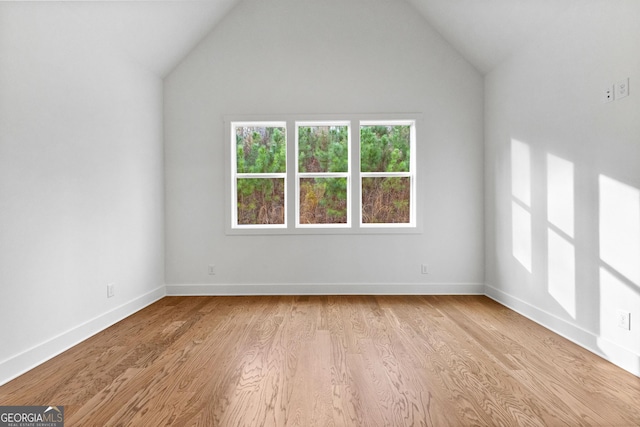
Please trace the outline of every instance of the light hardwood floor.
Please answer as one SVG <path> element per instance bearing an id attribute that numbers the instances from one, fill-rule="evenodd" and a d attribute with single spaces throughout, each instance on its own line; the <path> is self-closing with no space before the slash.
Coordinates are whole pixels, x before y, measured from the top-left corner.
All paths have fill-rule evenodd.
<path id="1" fill-rule="evenodd" d="M 0 388 L 0 405 L 65 405 L 66 426 L 350 426 L 640 426 L 640 379 L 487 298 L 479 296 L 276 296 L 268 297 L 166 297 Z"/>

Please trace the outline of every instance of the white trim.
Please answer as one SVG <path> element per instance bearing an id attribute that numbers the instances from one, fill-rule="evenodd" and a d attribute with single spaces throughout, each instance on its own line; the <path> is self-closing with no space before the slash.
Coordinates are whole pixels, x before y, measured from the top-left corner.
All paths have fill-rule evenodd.
<path id="1" fill-rule="evenodd" d="M 321 120 L 295 120 L 296 131 L 300 127 L 317 127 L 315 126 L 322 127 L 329 126 L 344 127 L 344 126 L 351 127 L 351 120 L 347 118 L 347 119 L 342 118 L 342 119 L 331 120 L 326 118 Z M 343 113 L 338 116 L 345 116 Z"/>
<path id="2" fill-rule="evenodd" d="M 269 127 L 286 128 L 286 120 L 259 120 L 255 121 L 249 120 L 241 120 L 237 121 L 231 121 L 231 126 L 235 128 L 240 127 L 253 127 L 251 128 L 260 127 Z M 235 140 L 232 141 L 235 143 Z"/>
<path id="3" fill-rule="evenodd" d="M 288 217 L 287 212 L 287 184 L 288 152 L 285 150 L 285 172 L 277 173 L 239 173 L 237 170 L 237 154 L 236 131 L 239 127 L 247 127 L 284 128 L 285 132 L 285 148 L 288 148 L 288 131 L 286 121 L 281 121 L 230 121 L 225 124 L 225 135 L 229 138 L 227 140 L 230 157 L 229 171 L 231 176 L 230 181 L 230 203 L 228 207 L 230 211 L 231 224 L 227 224 L 233 229 L 258 229 L 262 228 L 271 229 L 286 229 Z M 237 209 L 237 183 L 238 179 L 284 179 L 284 224 L 238 224 Z M 230 132 L 227 136 L 226 132 Z"/>
<path id="4" fill-rule="evenodd" d="M 378 118 L 380 119 L 368 120 L 369 119 L 360 120 L 360 126 L 412 126 L 416 123 L 414 119 L 394 119 L 388 120 L 384 118 Z"/>
<path id="5" fill-rule="evenodd" d="M 360 172 L 360 176 L 364 178 L 374 178 L 378 177 L 382 178 L 389 177 L 389 178 L 396 177 L 412 177 L 412 173 L 410 172 Z"/>
<path id="6" fill-rule="evenodd" d="M 350 173 L 346 172 L 330 172 L 312 173 L 308 173 L 304 172 L 306 173 L 298 173 L 298 178 L 318 178 L 322 179 L 331 178 L 348 178 Z"/>
<path id="7" fill-rule="evenodd" d="M 283 113 L 264 115 L 230 114 L 222 116 L 225 132 L 225 157 L 229 160 L 225 162 L 225 207 L 225 234 L 230 236 L 255 235 L 317 235 L 414 234 L 423 234 L 422 203 L 423 197 L 418 197 L 419 178 L 417 168 L 417 149 L 416 128 L 422 128 L 423 113 L 348 113 L 326 114 L 295 114 Z M 285 188 L 285 224 L 254 225 L 250 224 L 237 225 L 237 199 L 235 164 L 236 158 L 232 128 L 234 124 L 252 125 L 257 124 L 286 124 L 287 149 Z M 347 209 L 347 224 L 299 224 L 299 195 L 298 180 L 305 175 L 298 172 L 297 157 L 297 127 L 308 125 L 342 125 L 349 124 L 349 169 L 347 180 L 347 188 L 349 203 Z M 360 168 L 360 125 L 411 125 L 411 162 L 409 174 L 393 172 L 386 175 L 410 176 L 411 182 L 410 213 L 410 222 L 397 224 L 380 224 L 362 223 L 361 183 Z M 292 134 L 296 141 L 292 144 L 290 140 Z M 290 197 L 294 197 L 292 204 Z"/>
<path id="8" fill-rule="evenodd" d="M 493 300 L 574 343 L 635 375 L 640 377 L 640 356 L 629 350 L 601 337 L 596 334 L 553 314 L 532 305 L 518 298 L 487 284 L 485 284 L 485 295 Z"/>
<path id="9" fill-rule="evenodd" d="M 235 178 L 242 179 L 286 179 L 286 173 L 237 173 Z"/>
<path id="10" fill-rule="evenodd" d="M 130 316 L 136 312 L 150 305 L 166 296 L 165 286 L 161 286 L 151 291 L 66 331 L 5 360 L 0 361 L 0 385 L 4 384 L 47 361 L 96 334 L 108 328 L 114 324 Z"/>
<path id="11" fill-rule="evenodd" d="M 271 295 L 484 295 L 484 283 L 439 283 L 417 284 L 381 284 L 347 283 L 343 284 L 325 283 L 258 283 L 256 284 L 172 284 L 166 286 L 167 296 L 248 296 Z"/>

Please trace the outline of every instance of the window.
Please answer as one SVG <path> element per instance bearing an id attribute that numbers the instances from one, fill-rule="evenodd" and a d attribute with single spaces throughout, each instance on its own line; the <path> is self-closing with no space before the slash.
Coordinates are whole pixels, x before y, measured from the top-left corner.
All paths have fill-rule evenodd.
<path id="1" fill-rule="evenodd" d="M 349 151 L 349 139 L 350 127 L 348 122 L 318 123 L 296 123 L 297 190 L 296 195 L 297 226 L 301 227 L 310 226 L 326 226 L 337 227 L 350 225 L 349 204 L 350 183 L 349 166 L 350 160 Z"/>
<path id="2" fill-rule="evenodd" d="M 419 232 L 416 218 L 416 115 L 384 115 L 340 115 L 336 117 L 312 116 L 285 116 L 276 121 L 226 120 L 230 152 L 229 172 L 231 190 L 227 199 L 231 206 L 228 233 L 296 234 L 333 233 L 384 233 Z"/>
<path id="3" fill-rule="evenodd" d="M 414 196 L 413 192 L 414 172 L 415 168 L 412 161 L 412 154 L 415 137 L 414 122 L 382 121 L 362 121 L 360 127 L 360 169 L 362 202 L 361 207 L 361 222 L 363 226 L 411 225 L 414 221 Z"/>
<path id="4" fill-rule="evenodd" d="M 233 185 L 234 205 L 234 224 L 240 227 L 244 226 L 259 227 L 286 227 L 286 151 L 287 145 L 286 124 L 281 122 L 266 122 L 264 123 L 232 123 L 233 165 L 234 180 Z"/>

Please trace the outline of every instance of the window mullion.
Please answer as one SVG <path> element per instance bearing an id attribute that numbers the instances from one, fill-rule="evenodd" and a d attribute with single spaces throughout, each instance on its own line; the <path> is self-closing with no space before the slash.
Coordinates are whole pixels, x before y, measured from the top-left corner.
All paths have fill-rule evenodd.
<path id="1" fill-rule="evenodd" d="M 303 173 L 298 173 L 296 178 L 346 178 L 349 174 L 346 172 L 307 172 Z"/>
<path id="2" fill-rule="evenodd" d="M 360 172 L 361 177 L 411 177 L 413 173 L 409 172 Z"/>
<path id="3" fill-rule="evenodd" d="M 361 188 L 360 155 L 360 122 L 354 121 L 351 126 L 350 131 L 350 146 L 349 152 L 351 157 L 350 160 L 351 180 L 348 184 L 351 191 L 350 198 L 351 207 L 350 205 L 351 226 L 355 229 L 359 229 L 361 226 L 362 211 Z"/>
<path id="4" fill-rule="evenodd" d="M 259 178 L 286 178 L 287 173 L 237 173 L 236 178 L 241 179 L 254 178 L 252 179 Z"/>
<path id="5" fill-rule="evenodd" d="M 287 174 L 286 185 L 285 204 L 287 229 L 291 230 L 295 229 L 296 219 L 297 218 L 298 182 L 297 174 L 298 170 L 298 160 L 296 151 L 297 149 L 297 130 L 294 121 L 288 120 L 286 124 L 287 138 Z"/>

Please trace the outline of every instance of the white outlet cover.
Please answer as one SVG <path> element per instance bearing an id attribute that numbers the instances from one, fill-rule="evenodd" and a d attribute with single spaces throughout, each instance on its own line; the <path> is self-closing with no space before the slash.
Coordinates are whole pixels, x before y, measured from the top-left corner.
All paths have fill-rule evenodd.
<path id="1" fill-rule="evenodd" d="M 615 86 L 615 99 L 620 99 L 629 96 L 629 80 L 627 77 L 627 79 L 617 82 Z"/>
<path id="2" fill-rule="evenodd" d="M 619 327 L 625 330 L 630 330 L 630 313 L 626 311 L 622 310 L 618 310 L 617 313 L 618 327 Z"/>

